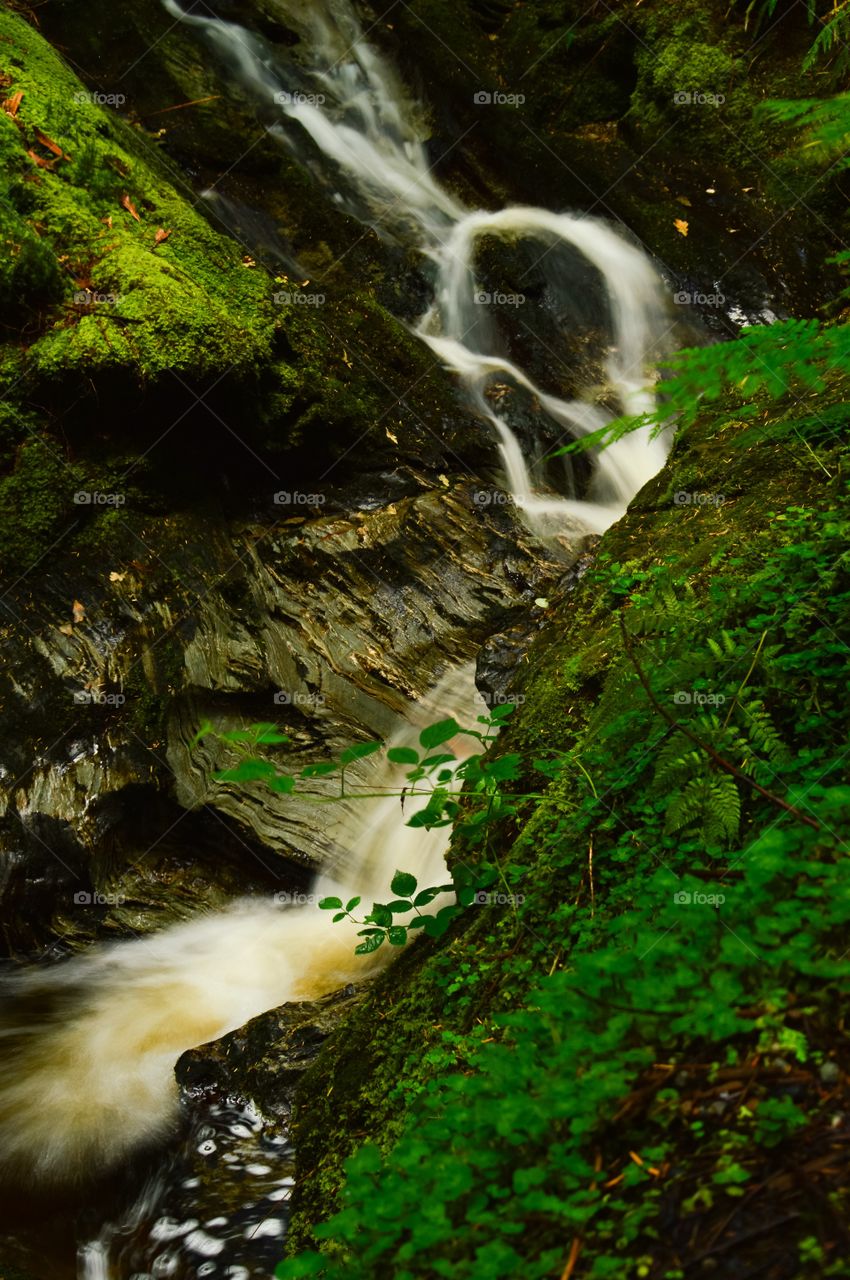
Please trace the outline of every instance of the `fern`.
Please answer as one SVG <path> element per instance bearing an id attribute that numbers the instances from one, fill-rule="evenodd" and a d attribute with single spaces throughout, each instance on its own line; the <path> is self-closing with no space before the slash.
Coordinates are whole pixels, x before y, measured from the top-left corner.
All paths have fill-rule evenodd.
<path id="1" fill-rule="evenodd" d="M 665 818 L 665 833 L 675 834 L 689 827 L 698 827 L 704 843 L 710 847 L 731 843 L 736 837 L 740 828 L 741 806 L 740 795 L 734 779 L 729 774 L 717 773 L 711 776 L 704 773 L 693 778 L 672 799 Z"/>

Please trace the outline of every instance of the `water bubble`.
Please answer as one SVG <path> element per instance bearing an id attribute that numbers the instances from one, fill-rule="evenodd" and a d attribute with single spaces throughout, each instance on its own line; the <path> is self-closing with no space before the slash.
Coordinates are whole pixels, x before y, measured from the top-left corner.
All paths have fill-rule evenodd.
<path id="1" fill-rule="evenodd" d="M 259 1223 L 256 1227 L 247 1227 L 244 1233 L 245 1238 L 275 1237 L 284 1235 L 284 1223 L 277 1219 L 272 1218 Z"/>
<path id="2" fill-rule="evenodd" d="M 199 1219 L 192 1219 L 181 1222 L 172 1217 L 164 1216 L 156 1221 L 149 1232 L 152 1239 L 160 1241 L 166 1241 L 173 1240 L 185 1235 L 199 1225 Z"/>
<path id="3" fill-rule="evenodd" d="M 221 1226 L 227 1226 L 228 1220 L 224 1215 L 208 1220 L 204 1225 L 205 1228 L 209 1228 Z"/>
<path id="4" fill-rule="evenodd" d="M 213 1153 L 217 1150 L 216 1143 L 210 1139 L 207 1139 L 200 1144 L 197 1148 L 198 1153 L 204 1155 L 209 1155 Z"/>
<path id="5" fill-rule="evenodd" d="M 245 1166 L 246 1172 L 254 1176 L 260 1176 L 272 1172 L 271 1166 L 262 1164 L 249 1164 Z"/>
<path id="6" fill-rule="evenodd" d="M 241 1138 L 249 1138 L 253 1136 L 254 1130 L 249 1126 L 243 1122 L 234 1123 L 230 1128 L 230 1132 L 233 1136 Z"/>
<path id="7" fill-rule="evenodd" d="M 210 1257 L 215 1257 L 225 1249 L 225 1243 L 209 1235 L 201 1230 L 196 1230 L 186 1237 L 185 1244 L 187 1248 Z"/>

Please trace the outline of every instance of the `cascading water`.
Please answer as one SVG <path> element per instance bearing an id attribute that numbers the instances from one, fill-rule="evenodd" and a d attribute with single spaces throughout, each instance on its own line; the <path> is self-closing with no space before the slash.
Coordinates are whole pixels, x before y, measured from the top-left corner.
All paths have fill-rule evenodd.
<path id="1" fill-rule="evenodd" d="M 390 898 L 389 884 L 395 869 L 415 870 L 423 886 L 445 881 L 446 829 L 405 828 L 399 808 L 399 767 L 383 763 L 360 771 L 360 786 L 379 798 L 349 802 L 341 821 L 351 853 L 346 865 L 318 878 L 305 904 L 287 905 L 247 898 L 226 909 L 133 941 L 109 944 L 58 965 L 27 971 L 11 981 L 0 1027 L 6 1048 L 4 1077 L 0 1081 L 0 1173 L 26 1172 L 47 1183 L 73 1181 L 119 1161 L 130 1149 L 173 1128 L 179 1103 L 173 1065 L 183 1052 L 233 1031 L 260 1013 L 288 1001 L 311 1000 L 363 978 L 384 965 L 386 955 L 355 956 L 358 926 L 346 921 L 335 925 L 315 904 L 341 887 L 364 897 L 364 915 L 371 900 Z M 474 688 L 472 662 L 449 671 L 403 722 L 389 745 L 410 745 L 424 724 L 451 714 L 461 723 L 473 721 L 483 705 Z M 462 759 L 468 739 L 458 738 L 455 755 Z"/>
<path id="2" fill-rule="evenodd" d="M 607 225 L 596 219 L 519 206 L 495 212 L 469 211 L 434 178 L 416 119 L 415 105 L 406 102 L 393 71 L 365 39 L 349 0 L 327 0 L 322 4 L 283 3 L 282 9 L 307 51 L 304 61 L 282 63 L 261 39 L 237 24 L 184 12 L 178 0 L 162 0 L 169 14 L 201 31 L 262 108 L 270 132 L 324 178 L 341 187 L 334 195 L 352 214 L 386 236 L 412 242 L 434 266 L 435 299 L 414 330 L 458 378 L 472 409 L 495 428 L 510 494 L 528 526 L 540 536 L 602 531 L 623 513 L 632 497 L 664 465 L 667 444 L 644 427 L 594 454 L 595 472 L 586 501 L 536 490 L 529 463 L 505 412 L 495 404 L 491 394 L 496 379 L 529 392 L 539 413 L 556 424 L 568 440 L 602 429 L 617 414 L 642 414 L 654 407 L 648 366 L 661 352 L 666 329 L 659 277 L 644 254 Z M 498 327 L 478 288 L 474 261 L 477 242 L 485 235 L 513 241 L 529 239 L 544 245 L 538 264 L 546 274 L 547 288 L 555 288 L 554 272 L 545 261 L 549 252 L 558 245 L 576 249 L 595 270 L 607 302 L 611 343 L 602 395 L 589 389 L 580 399 L 566 400 L 543 391 L 527 373 L 501 355 Z"/>
<path id="3" fill-rule="evenodd" d="M 382 58 L 365 43 L 349 0 L 289 0 L 285 15 L 309 51 L 304 62 L 282 65 L 259 38 L 234 23 L 184 13 L 176 0 L 162 0 L 172 16 L 200 29 L 264 108 L 268 130 L 334 186 L 334 199 L 362 221 L 422 251 L 434 274 L 434 298 L 415 331 L 457 377 L 472 408 L 495 427 L 512 498 L 530 527 L 544 536 L 605 529 L 664 462 L 665 446 L 638 431 L 599 454 L 587 500 L 541 492 L 533 483 L 531 465 L 493 390 L 506 383 L 528 395 L 537 412 L 573 438 L 605 426 L 614 412 L 641 413 L 654 403 L 646 384 L 649 358 L 658 351 L 664 323 L 660 283 L 646 257 L 607 225 L 588 218 L 520 206 L 496 212 L 469 211 L 437 182 L 430 169 L 416 113 Z M 174 1062 L 186 1050 L 238 1028 L 253 1016 L 287 1001 L 314 998 L 370 973 L 388 956 L 355 957 L 355 926 L 335 925 L 314 903 L 288 907 L 247 898 L 222 911 L 131 942 L 111 944 L 60 964 L 28 971 L 9 983 L 11 998 L 0 1016 L 0 1032 L 7 1050 L 0 1090 L 0 1172 L 35 1175 L 47 1184 L 73 1181 L 120 1163 L 132 1148 L 169 1132 L 178 1114 Z M 498 326 L 490 308 L 477 301 L 476 250 L 483 236 L 539 243 L 544 264 L 551 249 L 566 245 L 590 263 L 606 299 L 610 330 L 605 393 L 566 400 L 543 390 L 528 373 L 502 354 Z M 328 869 L 315 886 L 315 899 L 344 884 L 368 900 L 384 897 L 395 868 L 414 869 L 423 885 L 443 881 L 446 834 L 404 828 L 395 796 L 341 809 L 335 843 L 352 851 L 347 864 Z M 404 744 L 423 722 L 453 714 L 461 723 L 475 716 L 472 667 L 452 671 L 396 739 Z M 81 1252 L 82 1274 L 90 1280 L 110 1277 L 109 1250 L 119 1227 L 114 1224 Z M 370 779 L 374 791 L 396 788 L 396 773 Z M 138 1230 L 133 1213 L 121 1229 Z"/>

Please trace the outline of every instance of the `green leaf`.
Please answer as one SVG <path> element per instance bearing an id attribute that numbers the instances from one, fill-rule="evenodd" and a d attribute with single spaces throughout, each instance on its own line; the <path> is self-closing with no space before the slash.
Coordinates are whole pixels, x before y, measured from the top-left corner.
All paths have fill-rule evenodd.
<path id="1" fill-rule="evenodd" d="M 333 916 L 333 923 L 337 923 L 341 921 L 346 918 L 346 911 L 341 911 Z"/>
<path id="2" fill-rule="evenodd" d="M 255 740 L 257 744 L 274 745 L 289 743 L 291 740 L 290 736 L 275 729 L 265 729 L 257 734 Z"/>
<path id="3" fill-rule="evenodd" d="M 459 732 L 461 727 L 454 718 L 449 718 L 426 727 L 420 734 L 419 739 L 421 745 L 427 749 L 437 747 L 448 741 Z"/>
<path id="4" fill-rule="evenodd" d="M 397 870 L 391 882 L 391 889 L 393 893 L 400 897 L 409 897 L 416 891 L 417 885 L 416 877 L 411 874 Z"/>
<path id="5" fill-rule="evenodd" d="M 436 938 L 443 936 L 452 922 L 460 913 L 461 909 L 455 906 L 443 907 L 434 917 L 426 917 L 424 926 L 426 934 L 431 937 Z"/>
<path id="6" fill-rule="evenodd" d="M 366 939 L 355 947 L 355 954 L 368 954 L 377 950 L 383 943 L 385 935 L 381 932 Z"/>
<path id="7" fill-rule="evenodd" d="M 200 743 L 203 738 L 211 735 L 216 736 L 214 727 L 209 720 L 203 720 L 198 730 L 191 740 L 190 745 L 194 747 Z"/>
<path id="8" fill-rule="evenodd" d="M 387 936 L 389 943 L 394 946 L 403 946 L 407 941 L 407 928 L 400 926 L 393 926 L 388 929 Z"/>
<path id="9" fill-rule="evenodd" d="M 421 890 L 413 900 L 413 906 L 417 908 L 421 906 L 430 904 L 438 895 L 447 890 L 445 886 L 434 886 Z M 448 886 L 450 892 L 454 886 Z"/>
<path id="10" fill-rule="evenodd" d="M 268 779 L 267 785 L 272 791 L 283 794 L 290 794 L 295 790 L 296 779 L 291 775 L 280 774 L 275 777 Z"/>
<path id="11" fill-rule="evenodd" d="M 389 908 L 394 914 L 398 914 L 413 910 L 413 903 L 408 899 L 401 899 L 399 900 L 395 900 L 387 904 Z"/>
<path id="12" fill-rule="evenodd" d="M 346 905 L 345 909 L 348 913 L 352 911 L 361 903 L 361 897 L 358 896 L 351 899 Z"/>
<path id="13" fill-rule="evenodd" d="M 419 761 L 419 753 L 412 748 L 406 747 L 394 747 L 387 750 L 387 758 L 391 763 L 406 764 L 417 764 Z"/>
<path id="14" fill-rule="evenodd" d="M 327 910 L 339 910 L 342 906 L 341 898 L 333 897 L 328 897 L 321 900 L 318 905 L 320 909 Z"/>
<path id="15" fill-rule="evenodd" d="M 273 777 L 277 772 L 276 766 L 272 762 L 249 758 L 243 760 L 235 767 L 215 774 L 215 780 L 239 782 L 246 782 Z"/>
<path id="16" fill-rule="evenodd" d="M 374 741 L 352 745 L 345 749 L 340 756 L 340 765 L 345 766 L 355 761 L 368 757 L 383 747 L 383 743 L 379 741 Z"/>
<path id="17" fill-rule="evenodd" d="M 328 776 L 338 771 L 338 765 L 335 763 L 328 763 L 326 762 L 317 764 L 305 766 L 301 771 L 300 776 L 304 778 L 319 777 Z"/>
<path id="18" fill-rule="evenodd" d="M 388 927 L 393 924 L 392 913 L 387 905 L 375 903 L 367 919 L 378 925 L 384 927 Z"/>

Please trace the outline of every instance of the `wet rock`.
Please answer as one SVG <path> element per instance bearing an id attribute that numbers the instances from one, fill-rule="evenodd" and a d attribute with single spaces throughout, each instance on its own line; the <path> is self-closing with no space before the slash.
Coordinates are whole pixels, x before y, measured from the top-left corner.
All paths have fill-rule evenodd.
<path id="1" fill-rule="evenodd" d="M 366 994 L 368 986 L 364 984 L 357 987 L 349 986 L 318 1001 L 285 1005 L 250 1021 L 246 1026 L 217 1041 L 190 1051 L 181 1057 L 176 1066 L 177 1081 L 183 1088 L 193 1090 L 209 1088 L 251 1099 L 264 1114 L 279 1118 L 287 1118 L 294 1091 L 303 1072 L 313 1063 L 322 1044 Z"/>

